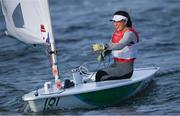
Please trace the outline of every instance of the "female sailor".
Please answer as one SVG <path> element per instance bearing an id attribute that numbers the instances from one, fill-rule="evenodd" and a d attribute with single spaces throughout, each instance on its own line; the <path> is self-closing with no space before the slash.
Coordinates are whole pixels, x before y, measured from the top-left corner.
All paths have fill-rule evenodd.
<path id="1" fill-rule="evenodd" d="M 109 43 L 105 45 L 99 44 L 93 44 L 92 47 L 94 51 L 103 51 L 103 55 L 100 56 L 105 56 L 106 54 L 111 53 L 113 57 L 114 62 L 110 67 L 98 70 L 96 74 L 96 82 L 101 81 L 110 80 L 123 79 L 130 78 L 132 75 L 133 74 L 134 62 L 136 58 L 137 53 L 137 49 L 139 40 L 138 34 L 134 28 L 133 29 L 131 19 L 129 15 L 126 11 L 119 11 L 115 12 L 113 17 L 111 21 L 113 21 L 115 29 L 115 30 Z"/>

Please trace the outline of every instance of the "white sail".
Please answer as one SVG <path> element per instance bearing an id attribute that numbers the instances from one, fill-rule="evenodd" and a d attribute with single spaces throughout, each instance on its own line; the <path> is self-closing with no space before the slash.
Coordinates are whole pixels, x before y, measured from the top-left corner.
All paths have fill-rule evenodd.
<path id="1" fill-rule="evenodd" d="M 1 5 L 4 17 L 5 17 L 7 32 L 10 35 L 26 43 L 33 44 L 52 43 L 54 43 L 54 39 L 52 31 L 51 22 L 49 11 L 48 0 L 1 0 Z"/>
<path id="2" fill-rule="evenodd" d="M 59 77 L 57 62 L 55 45 L 54 40 L 51 23 L 50 15 L 49 11 L 48 0 L 1 0 L 1 5 L 4 17 L 5 17 L 7 32 L 10 35 L 26 43 L 33 44 L 47 44 L 50 49 L 49 54 L 51 58 L 51 65 L 54 78 L 55 76 L 55 81 L 57 88 L 61 88 L 61 85 Z"/>

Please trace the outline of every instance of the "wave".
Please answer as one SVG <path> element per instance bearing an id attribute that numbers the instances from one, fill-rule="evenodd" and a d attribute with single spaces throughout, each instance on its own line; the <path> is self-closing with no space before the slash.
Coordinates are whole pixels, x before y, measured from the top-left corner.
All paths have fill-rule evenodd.
<path id="1" fill-rule="evenodd" d="M 162 71 L 157 74 L 158 77 L 162 77 L 170 75 L 179 74 L 180 73 L 180 69 L 176 68 L 177 69 L 171 69 Z"/>

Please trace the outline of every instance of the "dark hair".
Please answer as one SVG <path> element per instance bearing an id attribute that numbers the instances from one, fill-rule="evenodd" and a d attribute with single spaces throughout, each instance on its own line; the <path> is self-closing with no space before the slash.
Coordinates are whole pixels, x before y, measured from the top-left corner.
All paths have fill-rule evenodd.
<path id="1" fill-rule="evenodd" d="M 130 17 L 128 13 L 129 12 L 123 11 L 118 11 L 113 14 L 115 15 L 120 15 L 124 16 L 128 18 L 127 25 L 126 23 L 127 27 L 132 27 L 132 22 Z"/>

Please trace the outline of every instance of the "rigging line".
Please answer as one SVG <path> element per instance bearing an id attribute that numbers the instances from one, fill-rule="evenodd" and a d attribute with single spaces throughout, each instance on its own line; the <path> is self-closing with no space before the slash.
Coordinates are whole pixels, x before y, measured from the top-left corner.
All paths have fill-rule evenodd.
<path id="1" fill-rule="evenodd" d="M 96 70 L 98 70 L 99 69 L 102 62 L 99 62 L 98 67 L 97 65 Z M 94 73 L 90 76 L 90 80 L 91 79 L 96 72 L 92 72 Z M 108 67 L 110 64 L 110 55 L 107 56 L 109 56 Z M 103 64 L 105 64 L 104 62 Z"/>
<path id="2" fill-rule="evenodd" d="M 82 66 L 86 64 L 89 59 L 89 57 L 93 54 L 94 54 L 92 51 L 88 53 L 86 57 L 86 59 L 84 59 L 80 66 Z"/>
<path id="3" fill-rule="evenodd" d="M 110 66 L 110 60 L 111 62 L 110 58 L 110 54 L 108 57 L 108 66 Z"/>
<path id="4" fill-rule="evenodd" d="M 108 60 L 106 64 L 104 60 L 104 63 L 103 61 L 104 67 L 105 68 L 110 66 L 111 59 L 110 61 L 110 55 L 108 55 Z"/>
<path id="5" fill-rule="evenodd" d="M 101 62 L 99 62 L 98 67 L 97 65 L 96 70 L 98 70 L 101 64 Z M 90 80 L 93 76 L 93 75 L 98 71 L 94 72 L 93 73 L 90 77 Z"/>

